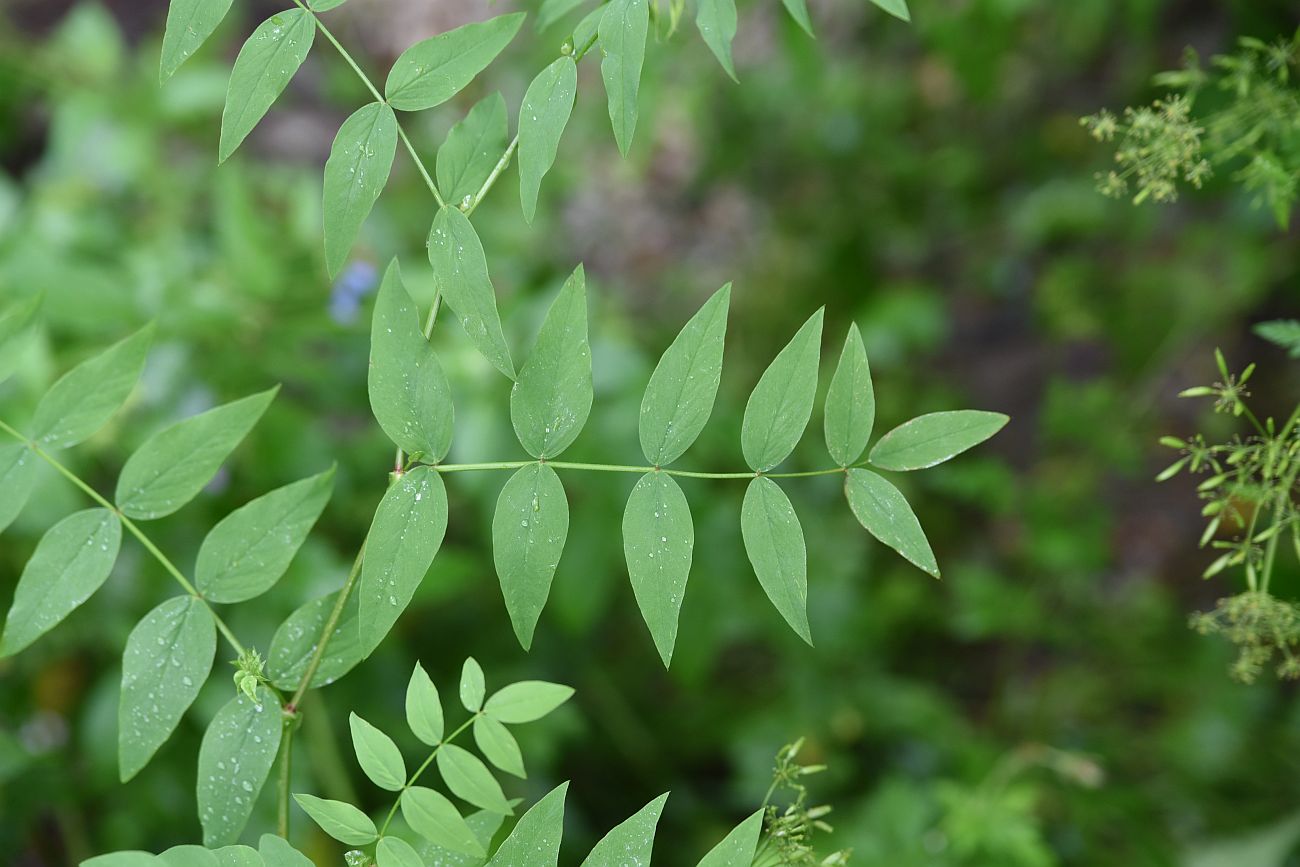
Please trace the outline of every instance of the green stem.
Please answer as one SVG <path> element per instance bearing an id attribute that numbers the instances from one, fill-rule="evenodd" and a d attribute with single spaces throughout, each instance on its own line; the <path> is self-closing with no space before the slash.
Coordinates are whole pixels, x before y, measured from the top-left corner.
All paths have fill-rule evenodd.
<path id="1" fill-rule="evenodd" d="M 622 465 L 552 461 L 542 461 L 553 468 L 560 469 L 644 474 L 650 472 L 659 472 L 680 477 L 710 479 L 746 479 L 762 476 L 773 478 L 798 478 L 845 473 L 845 468 L 841 467 L 809 471 L 781 473 L 763 473 L 751 471 L 733 472 L 704 472 L 668 469 L 646 465 Z M 431 468 L 441 473 L 517 469 L 538 462 L 533 460 L 517 460 L 513 461 L 432 465 Z"/>
<path id="2" fill-rule="evenodd" d="M 51 455 L 7 423 L 0 421 L 0 429 L 24 443 L 27 448 L 47 463 L 99 505 L 115 514 L 123 525 L 162 566 L 189 595 L 202 603 L 209 611 L 218 629 L 236 653 L 242 656 L 246 649 L 208 602 L 167 556 L 160 550 L 135 522 L 122 513 L 120 509 Z"/>
<path id="3" fill-rule="evenodd" d="M 468 729 L 481 713 L 481 711 L 472 716 L 456 729 L 442 739 L 433 749 L 423 763 L 414 771 L 398 793 L 397 799 L 389 811 L 379 830 L 379 836 L 383 837 L 393 818 L 400 804 L 402 794 L 417 782 L 421 775 L 435 759 L 441 748 Z"/>
<path id="4" fill-rule="evenodd" d="M 291 762 L 294 722 L 292 717 L 286 716 L 283 725 L 278 792 L 277 834 L 281 837 L 287 839 L 289 832 L 289 811 L 290 789 Z"/>
<path id="5" fill-rule="evenodd" d="M 498 178 L 508 166 L 519 144 L 519 137 L 517 132 L 478 191 L 473 197 L 469 206 L 465 211 L 466 218 L 470 217 L 483 199 L 493 186 Z"/>
<path id="6" fill-rule="evenodd" d="M 285 707 L 286 711 L 295 714 L 304 696 L 310 687 L 313 678 L 322 660 L 329 642 L 342 616 L 342 612 L 358 578 L 363 563 L 365 547 L 364 542 L 356 557 L 344 584 L 338 593 L 338 597 L 324 625 L 318 641 L 298 686 L 289 702 Z"/>

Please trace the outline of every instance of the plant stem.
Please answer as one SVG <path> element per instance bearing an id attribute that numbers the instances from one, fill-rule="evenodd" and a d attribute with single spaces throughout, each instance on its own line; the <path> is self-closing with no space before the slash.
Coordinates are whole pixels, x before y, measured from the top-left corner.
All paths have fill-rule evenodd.
<path id="1" fill-rule="evenodd" d="M 277 834 L 281 837 L 287 839 L 289 832 L 289 810 L 291 763 L 294 724 L 296 720 L 286 715 L 283 725 L 278 792 Z"/>
<path id="2" fill-rule="evenodd" d="M 398 793 L 398 797 L 389 811 L 379 831 L 379 836 L 383 837 L 400 804 L 401 796 L 405 791 L 415 784 L 421 775 L 434 760 L 442 747 L 453 740 L 462 733 L 481 715 L 481 711 L 474 714 L 460 726 L 442 739 L 439 744 L 435 746 L 423 763 L 414 771 Z"/>
<path id="3" fill-rule="evenodd" d="M 518 132 L 516 134 L 474 197 L 465 212 L 467 218 L 472 215 L 482 200 L 493 186 L 498 178 L 507 167 L 518 146 L 519 140 Z"/>
<path id="4" fill-rule="evenodd" d="M 540 461 L 556 469 L 629 473 L 661 472 L 673 476 L 708 479 L 744 479 L 766 476 L 770 478 L 800 478 L 844 473 L 846 468 L 840 467 L 809 471 L 782 473 L 763 473 L 751 471 L 733 472 L 705 472 L 669 469 L 645 465 L 620 465 L 555 461 Z M 513 461 L 431 465 L 431 468 L 441 473 L 517 469 L 538 462 L 534 460 L 517 460 Z"/>
<path id="5" fill-rule="evenodd" d="M 336 629 L 347 601 L 354 587 L 363 563 L 365 547 L 364 542 L 356 557 L 343 586 L 338 592 L 338 597 L 324 625 L 319 639 L 298 686 L 285 709 L 290 712 L 296 713 L 303 697 L 310 687 L 313 678 L 323 658 L 329 641 Z"/>
<path id="6" fill-rule="evenodd" d="M 220 632 L 236 653 L 242 656 L 245 652 L 245 648 L 222 619 L 195 587 L 163 552 L 153 542 L 135 522 L 121 512 L 119 508 L 42 448 L 5 422 L 0 421 L 0 429 L 19 440 L 32 452 L 42 459 L 99 505 L 115 514 L 124 526 L 176 581 L 188 595 L 198 600 L 207 608 Z"/>

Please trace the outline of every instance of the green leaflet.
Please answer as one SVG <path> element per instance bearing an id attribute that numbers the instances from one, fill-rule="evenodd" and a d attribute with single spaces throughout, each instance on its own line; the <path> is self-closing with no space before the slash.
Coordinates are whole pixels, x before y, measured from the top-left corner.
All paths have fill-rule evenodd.
<path id="1" fill-rule="evenodd" d="M 241 693 L 232 698 L 217 714 L 203 736 L 198 758 L 197 791 L 198 812 L 203 831 L 204 845 L 210 848 L 231 844 L 242 832 L 278 752 L 282 731 L 282 715 L 274 695 L 264 687 L 259 687 L 257 703 Z"/>
<path id="2" fill-rule="evenodd" d="M 558 862 L 558 855 L 563 832 L 564 804 L 568 786 L 567 781 L 555 788 L 528 810 L 488 863 L 488 867 L 554 867 Z"/>
<path id="3" fill-rule="evenodd" d="M 219 148 L 219 162 L 224 162 L 258 123 L 285 88 L 310 51 L 315 33 L 315 24 L 312 16 L 302 9 L 294 8 L 272 16 L 260 25 L 243 45 L 234 63 L 228 87 L 221 125 Z"/>
<path id="4" fill-rule="evenodd" d="M 240 845 L 231 845 L 212 851 L 220 867 L 264 867 L 263 859 L 256 850 L 248 846 Z"/>
<path id="5" fill-rule="evenodd" d="M 753 859 L 761 831 L 764 810 L 759 809 L 734 829 L 720 842 L 698 863 L 697 867 L 749 867 Z"/>
<path id="6" fill-rule="evenodd" d="M 482 245 L 467 217 L 455 207 L 444 207 L 435 215 L 428 238 L 428 253 L 437 286 L 442 297 L 457 316 L 470 339 L 483 356 L 509 378 L 514 379 L 515 371 L 504 336 Z"/>
<path id="7" fill-rule="evenodd" d="M 158 855 L 158 860 L 169 867 L 221 867 L 221 863 L 217 858 L 216 854 L 200 846 L 192 845 L 179 845 L 168 849 Z"/>
<path id="8" fill-rule="evenodd" d="M 58 522 L 42 537 L 21 575 L 0 641 L 0 656 L 9 656 L 23 649 L 59 623 L 84 602 L 101 586 L 111 572 L 120 547 L 121 525 L 117 516 L 107 509 L 94 508 L 75 513 Z"/>
<path id="9" fill-rule="evenodd" d="M 348 0 L 312 0 L 308 4 L 315 12 L 325 12 L 336 8 L 344 4 Z"/>
<path id="10" fill-rule="evenodd" d="M 534 463 L 518 469 L 506 483 L 498 499 L 492 527 L 493 556 L 505 603 L 515 632 L 524 650 L 530 647 L 536 624 L 548 596 L 551 583 L 567 537 L 569 521 L 568 503 L 560 480 L 550 465 Z"/>
<path id="11" fill-rule="evenodd" d="M 851 325 L 826 397 L 824 419 L 825 440 L 832 459 L 842 468 L 858 460 L 866 446 L 873 428 L 875 415 L 875 399 L 865 347 L 856 325 Z"/>
<path id="12" fill-rule="evenodd" d="M 532 722 L 545 716 L 569 699 L 575 691 L 570 687 L 543 681 L 521 681 L 506 686 L 492 695 L 484 705 L 484 713 L 502 723 L 513 724 Z"/>
<path id="13" fill-rule="evenodd" d="M 4 497 L 0 499 L 0 531 L 5 530 L 21 512 L 35 487 L 37 475 L 37 458 L 25 444 L 20 443 L 0 444 L 0 491 L 4 491 Z"/>
<path id="14" fill-rule="evenodd" d="M 632 586 L 639 608 L 666 667 L 670 664 L 678 628 L 678 620 L 691 565 L 694 540 L 694 530 L 688 502 L 675 480 L 664 472 L 649 472 L 642 476 L 631 493 L 623 517 L 622 528 L 625 557 Z"/>
<path id="15" fill-rule="evenodd" d="M 703 39 L 732 80 L 737 80 L 732 57 L 732 44 L 737 28 L 737 13 L 734 0 L 698 0 L 696 24 Z"/>
<path id="16" fill-rule="evenodd" d="M 696 439 L 711 415 L 720 381 L 731 287 L 727 283 L 713 295 L 687 323 L 661 358 L 650 378 L 641 405 L 639 420 L 639 437 L 645 457 L 655 466 L 668 465 L 682 455 Z"/>
<path id="17" fill-rule="evenodd" d="M 920 524 L 901 492 L 889 482 L 875 473 L 861 468 L 853 468 L 848 471 L 845 483 L 845 491 L 852 512 L 865 529 L 879 541 L 892 548 L 913 564 L 936 578 L 940 577 L 938 565 Z"/>
<path id="18" fill-rule="evenodd" d="M 376 861 L 377 867 L 424 867 L 423 860 L 415 848 L 399 837 L 388 836 L 380 840 L 376 847 Z"/>
<path id="19" fill-rule="evenodd" d="M 992 437 L 1009 421 L 1008 416 L 1000 413 L 974 410 L 962 410 L 926 414 L 912 419 L 893 429 L 880 438 L 870 452 L 869 460 L 872 465 L 885 470 L 904 471 L 926 468 L 939 464 Z"/>
<path id="20" fill-rule="evenodd" d="M 296 689 L 307 668 L 319 637 L 339 596 L 337 591 L 306 603 L 294 611 L 275 631 L 267 656 L 268 676 L 276 687 L 287 690 Z M 310 684 L 314 688 L 332 683 L 356 666 L 364 657 L 358 623 L 359 602 L 357 594 L 353 592 L 348 599 Z"/>
<path id="21" fill-rule="evenodd" d="M 432 843 L 455 852 L 481 857 L 487 855 L 483 845 L 449 799 L 436 791 L 425 787 L 413 786 L 402 793 L 400 801 L 402 815 L 413 830 L 422 837 Z"/>
<path id="22" fill-rule="evenodd" d="M 388 266 L 377 294 L 372 320 L 370 364 L 368 374 L 368 395 L 373 414 L 388 437 L 407 453 L 436 462 L 445 457 L 452 439 L 454 410 L 448 383 L 435 351 L 423 334 L 416 307 L 403 284 L 398 264 L 395 258 Z"/>
<path id="23" fill-rule="evenodd" d="M 196 697 L 211 672 L 216 646 L 216 626 L 210 610 L 200 599 L 186 595 L 167 600 L 148 613 L 131 632 L 124 651 L 118 726 L 120 779 L 124 782 L 136 775 L 170 736 Z"/>
<path id="24" fill-rule="evenodd" d="M 525 17 L 522 12 L 494 17 L 486 22 L 468 24 L 412 45 L 401 54 L 390 70 L 385 86 L 385 94 L 392 108 L 407 111 L 417 111 L 441 104 L 459 92 L 505 48 L 517 33 Z"/>
<path id="25" fill-rule="evenodd" d="M 536 28 L 540 32 L 546 29 L 563 17 L 584 3 L 586 0 L 543 0 L 538 13 Z"/>
<path id="26" fill-rule="evenodd" d="M 662 810 L 670 794 L 664 793 L 607 833 L 597 844 L 582 863 L 581 867 L 622 867 L 629 864 L 650 865 L 655 835 Z"/>
<path id="27" fill-rule="evenodd" d="M 37 405 L 31 428 L 31 439 L 47 449 L 65 448 L 80 443 L 98 431 L 125 402 L 139 377 L 152 336 L 153 328 L 151 324 L 71 369 L 54 384 Z"/>
<path id="28" fill-rule="evenodd" d="M 171 0 L 168 11 L 160 58 L 160 82 L 166 81 L 202 44 L 214 31 L 224 18 L 232 4 L 232 0 Z"/>
<path id="29" fill-rule="evenodd" d="M 506 727 L 492 717 L 479 715 L 474 718 L 473 733 L 475 741 L 485 758 L 500 770 L 521 778 L 527 778 L 520 749 L 515 739 Z"/>
<path id="30" fill-rule="evenodd" d="M 766 477 L 755 477 L 748 486 L 742 506 L 741 525 L 745 548 L 760 583 L 776 608 L 800 637 L 812 645 L 806 610 L 807 592 L 806 549 L 802 528 L 788 498 L 776 482 Z"/>
<path id="31" fill-rule="evenodd" d="M 31 343 L 34 332 L 32 326 L 42 302 L 42 294 L 36 294 L 8 306 L 0 315 L 0 384 L 9 378 L 22 362 L 23 358 Z"/>
<path id="32" fill-rule="evenodd" d="M 417 662 L 407 687 L 405 702 L 405 713 L 408 725 L 418 739 L 429 746 L 437 746 L 441 741 L 444 731 L 444 718 L 437 689 L 421 664 Z"/>
<path id="33" fill-rule="evenodd" d="M 811 414 L 816 388 L 823 316 L 824 310 L 820 308 L 799 330 L 764 372 L 747 403 L 742 424 L 742 450 L 749 467 L 760 472 L 766 472 L 784 460 L 794 449 L 803 433 Z"/>
<path id="34" fill-rule="evenodd" d="M 331 468 L 323 473 L 286 485 L 249 502 L 221 520 L 206 536 L 198 553 L 195 571 L 195 585 L 206 599 L 219 603 L 233 603 L 250 599 L 270 589 L 284 573 L 320 515 L 332 493 L 335 470 Z"/>
<path id="35" fill-rule="evenodd" d="M 505 150 L 508 131 L 506 107 L 501 94 L 497 92 L 479 101 L 464 118 L 453 126 L 437 153 L 436 162 L 437 185 L 446 201 L 455 206 L 471 200 L 486 180 Z"/>
<path id="36" fill-rule="evenodd" d="M 313 862 L 295 849 L 284 839 L 276 835 L 267 833 L 261 836 L 259 843 L 259 854 L 265 863 L 265 867 L 314 867 Z"/>
<path id="37" fill-rule="evenodd" d="M 143 851 L 121 851 L 91 858 L 81 862 L 80 867 L 161 867 L 157 856 Z"/>
<path id="38" fill-rule="evenodd" d="M 398 136 L 397 123 L 393 110 L 383 103 L 375 102 L 358 109 L 341 126 L 334 140 L 324 170 L 322 210 L 325 258 L 329 277 L 334 278 L 342 268 L 362 225 L 387 183 L 395 154 Z"/>
<path id="39" fill-rule="evenodd" d="M 436 764 L 449 790 L 458 797 L 480 808 L 507 815 L 513 812 L 498 783 L 483 762 L 466 750 L 454 744 L 444 744 L 436 753 Z"/>
<path id="40" fill-rule="evenodd" d="M 481 667 L 473 657 L 468 657 L 464 663 L 459 686 L 459 695 L 463 706 L 472 713 L 477 713 L 482 706 L 485 693 L 485 678 Z"/>
<path id="41" fill-rule="evenodd" d="M 534 218 L 541 181 L 554 164 L 562 135 L 571 115 L 577 89 L 577 66 L 571 56 L 562 56 L 543 69 L 531 82 L 521 103 L 518 128 L 518 157 L 521 205 L 525 220 L 530 224 Z"/>
<path id="42" fill-rule="evenodd" d="M 425 848 L 425 855 L 432 863 L 445 867 L 483 867 L 487 860 L 486 852 L 493 838 L 504 821 L 504 816 L 486 811 L 476 811 L 466 816 L 465 821 L 480 845 L 483 854 L 472 854 L 449 849 L 439 844 L 432 844 Z"/>
<path id="43" fill-rule="evenodd" d="M 638 118 L 638 94 L 647 41 L 649 21 L 649 0 L 610 0 L 599 23 L 599 39 L 602 51 L 601 72 L 607 94 L 609 115 L 620 152 L 625 156 L 629 149 Z"/>
<path id="44" fill-rule="evenodd" d="M 910 22 L 910 14 L 906 0 L 871 0 L 872 3 L 888 13 L 904 21 Z"/>
<path id="45" fill-rule="evenodd" d="M 406 771 L 401 752 L 390 737 L 355 713 L 351 713 L 349 719 L 352 744 L 358 763 L 368 778 L 378 786 L 389 791 L 400 791 L 406 783 Z"/>
<path id="46" fill-rule="evenodd" d="M 783 0 L 783 4 L 790 15 L 809 36 L 814 36 L 813 29 L 806 3 L 806 0 Z"/>
<path id="47" fill-rule="evenodd" d="M 136 519 L 156 519 L 173 513 L 187 503 L 209 483 L 223 462 L 257 422 L 278 391 L 278 387 L 214 408 L 176 423 L 158 432 L 147 440 L 128 458 L 117 483 L 115 499 L 123 514 Z"/>
<path id="48" fill-rule="evenodd" d="M 375 649 L 409 603 L 416 589 L 428 570 L 441 544 L 447 524 L 447 504 L 445 488 L 438 472 L 422 465 L 406 473 L 388 489 L 375 514 L 367 539 L 364 561 L 358 585 L 360 642 L 367 656 Z"/>
<path id="49" fill-rule="evenodd" d="M 584 270 L 580 264 L 565 283 L 546 316 L 532 352 L 524 363 L 510 396 L 511 419 L 520 442 L 532 457 L 554 459 L 574 441 L 587 420 L 593 401 L 592 366 L 587 333 L 587 314 Z"/>
<path id="50" fill-rule="evenodd" d="M 325 833 L 339 841 L 350 846 L 364 846 L 374 842 L 378 835 L 377 827 L 368 816 L 353 805 L 340 801 L 323 799 L 305 794 L 294 794 L 293 798 L 298 804 Z"/>

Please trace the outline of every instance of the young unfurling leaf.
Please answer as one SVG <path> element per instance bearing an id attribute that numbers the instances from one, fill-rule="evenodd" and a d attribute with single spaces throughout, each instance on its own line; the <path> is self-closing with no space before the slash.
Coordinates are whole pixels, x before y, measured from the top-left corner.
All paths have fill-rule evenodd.
<path id="1" fill-rule="evenodd" d="M 254 426 L 278 391 L 279 387 L 214 408 L 176 423 L 151 436 L 129 457 L 121 472 L 116 489 L 116 503 L 126 516 L 143 520 L 157 519 L 173 513 L 187 503 L 209 483 L 223 462 Z"/>
<path id="2" fill-rule="evenodd" d="M 12 655 L 23 649 L 59 623 L 98 590 L 112 570 L 120 547 L 121 522 L 110 510 L 97 508 L 78 512 L 60 521 L 43 536 L 21 574 L 0 641 L 0 657 Z"/>
<path id="3" fill-rule="evenodd" d="M 528 810 L 488 863 L 486 867 L 556 867 L 563 833 L 564 803 L 568 786 L 567 781 L 555 788 Z"/>
<path id="4" fill-rule="evenodd" d="M 835 372 L 832 378 L 825 402 L 824 425 L 826 444 L 833 460 L 842 467 L 852 464 L 859 458 L 866 446 L 873 428 L 875 413 L 875 399 L 865 347 L 856 325 L 851 325 Z"/>
<path id="5" fill-rule="evenodd" d="M 398 264 L 395 258 L 387 268 L 376 297 L 371 330 L 371 351 L 367 385 L 372 412 L 382 428 L 392 441 L 409 454 L 433 462 L 441 461 L 450 447 L 454 418 L 454 409 L 448 383 L 435 351 L 421 330 L 417 310 L 404 285 Z"/>
<path id="6" fill-rule="evenodd" d="M 861 468 L 851 468 L 846 476 L 845 490 L 852 512 L 865 529 L 879 541 L 892 548 L 917 567 L 937 578 L 939 570 L 933 553 L 918 520 L 901 492 L 889 482 L 875 473 Z"/>
<path id="7" fill-rule="evenodd" d="M 766 472 L 784 460 L 793 450 L 804 432 L 812 410 L 816 389 L 823 315 L 824 311 L 820 309 L 809 318 L 764 372 L 747 402 L 742 424 L 742 451 L 749 466 L 757 472 Z"/>
<path id="8" fill-rule="evenodd" d="M 647 41 L 649 20 L 649 0 L 610 0 L 600 21 L 599 36 L 602 53 L 601 72 L 607 94 L 609 114 L 618 147 L 625 157 L 628 152 L 638 118 L 638 94 Z"/>
<path id="9" fill-rule="evenodd" d="M 762 828 L 764 811 L 760 809 L 750 816 L 735 828 L 700 861 L 697 867 L 749 867 L 753 860 Z"/>
<path id="10" fill-rule="evenodd" d="M 493 775 L 483 762 L 466 750 L 454 744 L 444 744 L 436 754 L 437 766 L 449 790 L 457 796 L 483 809 L 507 815 L 513 812 Z"/>
<path id="11" fill-rule="evenodd" d="M 422 465 L 406 473 L 388 489 L 376 512 L 367 538 L 365 555 L 357 591 L 359 598 L 359 630 L 362 646 L 368 656 L 375 649 L 407 606 L 430 566 L 441 544 L 447 525 L 447 502 L 445 489 L 439 473 Z"/>
<path id="12" fill-rule="evenodd" d="M 576 94 L 577 82 L 577 67 L 572 57 L 562 56 L 554 61 L 535 77 L 525 94 L 520 108 L 518 130 L 519 140 L 518 144 L 521 205 L 526 222 L 531 223 L 534 217 L 541 180 L 554 164 L 560 141 L 571 114 Z"/>
<path id="13" fill-rule="evenodd" d="M 537 621 L 546 601 L 568 532 L 569 517 L 568 504 L 563 487 L 556 473 L 548 464 L 533 463 L 520 468 L 507 482 L 498 499 L 492 527 L 493 556 L 505 603 L 518 639 L 525 649 L 530 648 Z"/>
<path id="14" fill-rule="evenodd" d="M 124 654 L 119 711 L 119 760 L 121 781 L 129 780 L 144 767 L 175 729 L 210 674 L 216 647 L 216 628 L 211 612 L 201 600 L 191 596 L 177 596 L 157 606 L 139 622 L 128 638 Z"/>
<path id="15" fill-rule="evenodd" d="M 241 48 L 233 66 L 221 123 L 219 150 L 219 162 L 224 162 L 258 123 L 285 88 L 310 51 L 316 30 L 313 15 L 302 9 L 295 8 L 273 15 L 259 26 Z"/>
<path id="16" fill-rule="evenodd" d="M 252 501 L 223 518 L 209 533 L 200 547 L 195 568 L 195 585 L 203 596 L 213 602 L 232 603 L 250 599 L 268 590 L 282 576 L 326 505 L 333 489 L 334 471 L 332 467 L 325 472 L 279 488 Z"/>
<path id="17" fill-rule="evenodd" d="M 796 633 L 808 643 L 812 643 L 806 612 L 807 598 L 806 549 L 802 528 L 788 498 L 776 482 L 766 477 L 756 477 L 749 483 L 742 506 L 741 522 L 744 544 L 754 570 L 770 600 Z"/>
<path id="18" fill-rule="evenodd" d="M 452 127 L 436 155 L 436 173 L 437 185 L 445 200 L 452 206 L 458 206 L 478 192 L 505 150 L 508 127 L 505 102 L 500 93 L 495 93 L 479 101 L 462 120 Z"/>
<path id="19" fill-rule="evenodd" d="M 435 790 L 418 786 L 413 786 L 402 793 L 400 804 L 403 817 L 414 831 L 429 842 L 455 852 L 480 857 L 487 855 L 484 847 L 451 801 Z"/>
<path id="20" fill-rule="evenodd" d="M 198 757 L 197 791 L 198 813 L 203 830 L 204 844 L 210 848 L 229 844 L 236 840 L 245 826 L 278 752 L 283 726 L 279 705 L 272 693 L 264 687 L 258 687 L 256 703 L 241 693 L 232 698 L 218 713 L 204 734 Z"/>
<path id="21" fill-rule="evenodd" d="M 583 861 L 581 867 L 621 867 L 628 864 L 650 865 L 655 835 L 662 810 L 669 796 L 664 793 L 607 833 Z"/>
<path id="22" fill-rule="evenodd" d="M 390 737 L 355 713 L 348 717 L 353 747 L 358 763 L 368 778 L 381 788 L 391 791 L 400 791 L 406 783 L 406 770 L 400 751 Z"/>
<path id="23" fill-rule="evenodd" d="M 698 0 L 696 25 L 703 39 L 726 72 L 733 80 L 737 78 L 732 57 L 732 45 L 737 29 L 737 13 L 734 0 Z"/>
<path id="24" fill-rule="evenodd" d="M 341 842 L 350 846 L 364 846 L 374 842 L 378 836 L 378 832 L 372 820 L 355 806 L 341 801 L 324 799 L 305 794 L 294 794 L 293 798 L 299 805 L 326 834 Z"/>
<path id="25" fill-rule="evenodd" d="M 341 270 L 362 225 L 385 187 L 392 167 L 398 136 L 396 119 L 391 107 L 375 101 L 360 108 L 343 123 L 334 140 L 324 170 L 322 213 L 325 257 L 327 270 L 332 279 Z"/>
<path id="26" fill-rule="evenodd" d="M 992 437 L 1010 420 L 1002 413 L 973 410 L 930 413 L 914 418 L 886 433 L 873 447 L 868 458 L 872 465 L 885 470 L 904 471 L 927 468 L 943 462 Z"/>
<path id="27" fill-rule="evenodd" d="M 168 11 L 162 45 L 160 64 L 160 81 L 166 81 L 202 44 L 212 34 L 228 12 L 233 0 L 171 0 Z"/>
<path id="28" fill-rule="evenodd" d="M 495 17 L 485 22 L 468 24 L 416 43 L 403 51 L 391 68 L 385 86 L 385 94 L 390 105 L 398 110 L 416 111 L 433 107 L 448 100 L 462 89 L 498 55 L 515 36 L 525 17 L 522 12 Z"/>
<path id="29" fill-rule="evenodd" d="M 485 714 L 503 723 L 516 724 L 531 722 L 544 717 L 570 698 L 574 691 L 571 687 L 543 681 L 521 681 L 506 686 L 489 697 L 484 707 Z"/>
<path id="30" fill-rule="evenodd" d="M 494 366 L 511 379 L 515 379 L 515 371 L 504 336 L 482 245 L 471 223 L 457 207 L 444 207 L 436 214 L 428 238 L 428 254 L 439 291 L 476 347 Z"/>
<path id="31" fill-rule="evenodd" d="M 418 739 L 430 746 L 436 746 L 441 742 L 444 731 L 444 717 L 437 688 L 421 664 L 417 662 L 407 687 L 405 702 L 405 712 L 408 726 Z"/>
<path id="32" fill-rule="evenodd" d="M 592 366 L 587 333 L 587 308 L 584 270 L 580 264 L 565 283 L 546 316 L 532 352 L 524 364 L 510 395 L 511 418 L 519 440 L 532 457 L 554 459 L 575 440 L 587 420 L 593 401 Z"/>
<path id="33" fill-rule="evenodd" d="M 668 465 L 682 455 L 696 439 L 711 415 L 720 381 L 731 284 L 726 284 L 713 295 L 688 322 L 662 356 L 650 378 L 642 401 L 639 419 L 639 435 L 643 453 L 654 466 Z"/>
<path id="34" fill-rule="evenodd" d="M 672 477 L 663 472 L 650 472 L 641 477 L 629 497 L 622 524 L 625 558 L 635 598 L 665 666 L 670 664 L 678 628 L 678 620 L 691 565 L 694 540 L 694 529 L 688 503 L 680 488 Z"/>

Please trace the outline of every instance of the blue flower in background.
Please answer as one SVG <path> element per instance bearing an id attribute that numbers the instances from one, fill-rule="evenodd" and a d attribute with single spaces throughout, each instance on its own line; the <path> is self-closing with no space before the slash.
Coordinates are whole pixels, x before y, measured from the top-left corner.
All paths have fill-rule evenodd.
<path id="1" fill-rule="evenodd" d="M 348 264 L 332 286 L 329 307 L 330 316 L 336 322 L 343 325 L 351 324 L 356 320 L 362 299 L 376 287 L 378 271 L 374 264 L 366 261 L 354 260 Z"/>

